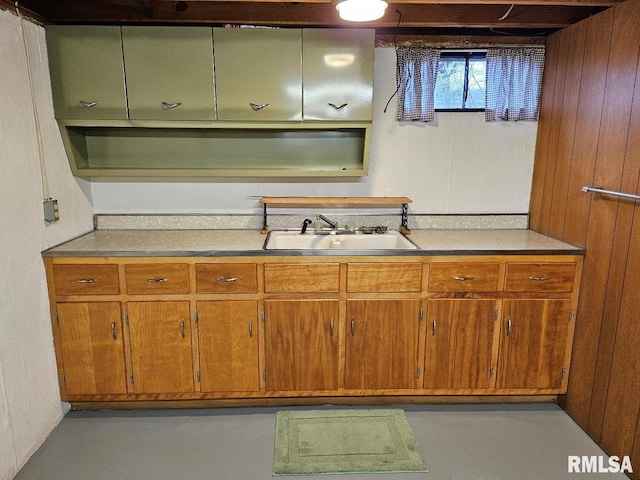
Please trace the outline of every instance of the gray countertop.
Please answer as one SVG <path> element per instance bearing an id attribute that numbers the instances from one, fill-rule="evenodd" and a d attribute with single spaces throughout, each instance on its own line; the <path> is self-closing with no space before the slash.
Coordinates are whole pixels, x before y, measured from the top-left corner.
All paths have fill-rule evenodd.
<path id="1" fill-rule="evenodd" d="M 584 249 L 529 230 L 475 230 L 413 230 L 409 238 L 420 248 L 415 250 L 360 251 L 330 250 L 317 251 L 307 250 L 263 250 L 266 235 L 254 230 L 96 230 L 44 251 L 44 257 L 68 256 L 231 256 L 248 255 L 252 256 L 311 255 L 465 255 L 510 254 L 584 254 Z"/>

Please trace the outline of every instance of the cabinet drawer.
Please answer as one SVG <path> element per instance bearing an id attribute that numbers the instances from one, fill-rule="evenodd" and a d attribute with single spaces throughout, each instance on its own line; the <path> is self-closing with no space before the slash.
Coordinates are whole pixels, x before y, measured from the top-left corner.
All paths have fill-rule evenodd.
<path id="1" fill-rule="evenodd" d="M 53 265 L 53 271 L 56 295 L 116 295 L 120 293 L 117 265 L 72 264 L 64 265 Z"/>
<path id="2" fill-rule="evenodd" d="M 257 266 L 254 264 L 199 264 L 195 266 L 196 280 L 196 293 L 257 293 Z"/>
<path id="3" fill-rule="evenodd" d="M 429 266 L 429 275 L 428 290 L 431 292 L 497 292 L 500 263 L 451 262 L 453 263 L 431 263 Z"/>
<path id="4" fill-rule="evenodd" d="M 335 293 L 339 290 L 339 263 L 331 263 L 329 264 L 271 264 L 265 265 L 265 292 L 270 293 L 295 293 L 312 292 Z"/>
<path id="5" fill-rule="evenodd" d="M 421 288 L 422 270 L 422 264 L 418 263 L 349 263 L 347 267 L 347 292 L 419 292 Z"/>
<path id="6" fill-rule="evenodd" d="M 187 264 L 142 264 L 140 265 L 125 265 L 125 271 L 127 290 L 127 294 L 184 294 L 189 293 L 189 273 Z"/>
<path id="7" fill-rule="evenodd" d="M 504 290 L 510 292 L 571 292 L 573 288 L 576 265 L 572 263 L 506 263 L 505 286 Z"/>

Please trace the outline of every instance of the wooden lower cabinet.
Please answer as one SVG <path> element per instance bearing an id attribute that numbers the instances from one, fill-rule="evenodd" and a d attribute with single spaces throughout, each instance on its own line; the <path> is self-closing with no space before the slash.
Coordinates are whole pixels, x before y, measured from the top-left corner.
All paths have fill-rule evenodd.
<path id="1" fill-rule="evenodd" d="M 127 392 L 121 308 L 119 302 L 85 302 L 77 303 L 65 302 L 56 304 L 57 325 L 62 363 L 63 387 L 67 395 L 86 394 L 123 394 Z"/>
<path id="2" fill-rule="evenodd" d="M 416 388 L 418 361 L 419 326 L 421 307 L 421 301 L 411 299 L 383 300 L 356 299 L 347 301 L 347 316 L 345 383 L 345 389 L 407 389 Z"/>
<path id="3" fill-rule="evenodd" d="M 137 402 L 183 401 L 206 402 L 254 402 L 312 397 L 357 397 L 374 399 L 378 396 L 419 397 L 438 396 L 463 397 L 557 395 L 566 392 L 575 319 L 571 316 L 576 304 L 582 261 L 578 256 L 488 256 L 441 258 L 304 258 L 303 262 L 290 257 L 239 258 L 46 258 L 61 396 L 71 402 L 122 402 L 134 407 Z"/>
<path id="4" fill-rule="evenodd" d="M 424 389 L 490 389 L 494 371 L 492 362 L 494 350 L 494 329 L 497 322 L 497 305 L 495 300 L 460 299 L 437 299 L 428 301 L 427 316 L 426 349 L 424 372 Z"/>
<path id="5" fill-rule="evenodd" d="M 567 345 L 571 319 L 571 301 L 560 299 L 528 299 L 526 300 L 505 300 L 504 305 L 502 330 L 498 362 L 497 389 L 560 389 L 567 367 Z"/>
<path id="6" fill-rule="evenodd" d="M 200 370 L 200 391 L 205 392 L 244 392 L 257 391 L 259 387 L 259 359 L 257 301 L 203 301 L 197 303 Z"/>
<path id="7" fill-rule="evenodd" d="M 145 301 L 126 303 L 129 330 L 133 381 L 133 389 L 135 393 L 177 393 L 194 391 L 190 309 L 188 301 Z"/>
<path id="8" fill-rule="evenodd" d="M 338 388 L 338 338 L 339 304 L 338 300 L 268 300 L 264 302 L 265 318 L 265 339 L 264 343 L 266 367 L 266 389 L 270 391 L 299 391 L 334 390 Z"/>

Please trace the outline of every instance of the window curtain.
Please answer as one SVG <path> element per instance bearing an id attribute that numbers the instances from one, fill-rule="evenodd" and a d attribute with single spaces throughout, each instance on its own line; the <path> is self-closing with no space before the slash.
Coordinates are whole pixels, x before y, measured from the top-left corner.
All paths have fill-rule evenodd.
<path id="1" fill-rule="evenodd" d="M 544 47 L 529 47 L 525 48 L 491 48 L 487 50 L 486 59 L 486 95 L 485 118 L 487 122 L 500 121 L 536 121 L 539 113 L 539 102 L 541 91 L 545 51 Z"/>
<path id="2" fill-rule="evenodd" d="M 429 122 L 434 120 L 435 113 L 434 104 L 434 92 L 440 57 L 440 50 L 426 47 L 399 47 L 398 51 L 396 78 L 398 90 L 398 99 L 397 120 L 402 121 L 416 121 Z"/>

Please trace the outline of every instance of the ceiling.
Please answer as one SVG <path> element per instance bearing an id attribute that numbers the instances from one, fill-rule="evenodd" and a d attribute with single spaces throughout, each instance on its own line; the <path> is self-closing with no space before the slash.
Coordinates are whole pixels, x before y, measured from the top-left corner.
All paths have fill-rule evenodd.
<path id="1" fill-rule="evenodd" d="M 102 0 L 19 0 L 18 5 L 23 14 L 43 23 L 64 24 L 88 24 L 211 25 L 240 24 L 283 27 L 292 26 L 320 26 L 324 27 L 353 26 L 376 27 L 377 37 L 390 39 L 396 34 L 406 39 L 415 38 L 467 39 L 477 36 L 481 38 L 492 37 L 516 43 L 536 36 L 543 42 L 546 35 L 588 17 L 620 2 L 622 0 L 391 0 L 383 18 L 377 21 L 358 24 L 343 21 L 338 17 L 334 0 L 298 0 L 290 3 L 273 0 Z M 16 1 L 0 0 L 0 6 L 14 10 Z"/>

